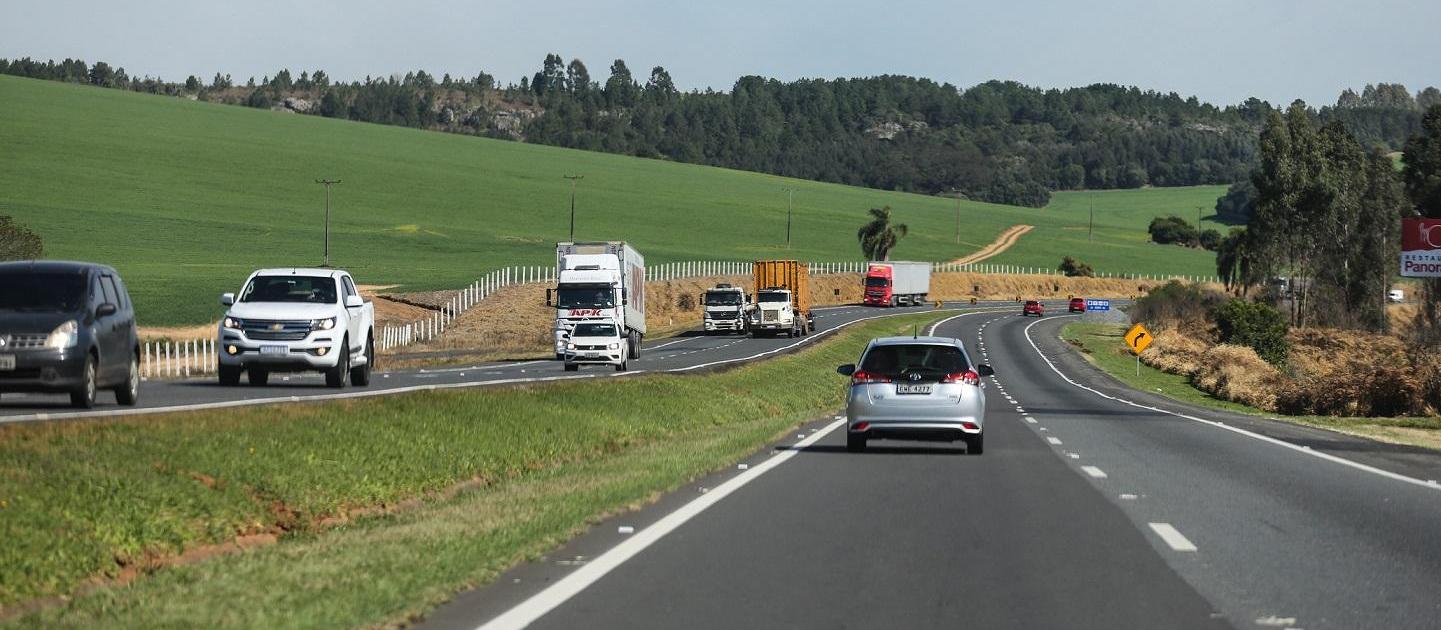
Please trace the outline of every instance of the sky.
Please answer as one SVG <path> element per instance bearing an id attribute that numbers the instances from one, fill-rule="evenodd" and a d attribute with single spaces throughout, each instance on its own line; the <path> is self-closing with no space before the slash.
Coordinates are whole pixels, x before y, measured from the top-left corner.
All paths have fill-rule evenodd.
<path id="1" fill-rule="evenodd" d="M 905 74 L 966 87 L 995 78 L 1048 88 L 1116 83 L 1199 98 L 1223 106 L 1254 96 L 1282 105 L 1300 97 L 1315 106 L 1333 104 L 1340 90 L 1377 82 L 1401 82 L 1413 91 L 1441 83 L 1441 0 L 1211 0 L 1206 2 L 1033 0 L 970 1 L 728 0 L 690 3 L 684 0 L 401 2 L 394 0 L 227 1 L 213 0 L 52 0 L 12 4 L 0 12 L 0 57 L 101 59 L 130 73 L 178 81 L 193 73 L 207 82 L 218 71 L 241 83 L 279 71 L 324 70 L 334 79 L 353 80 L 423 69 L 435 75 L 474 76 L 483 69 L 507 84 L 535 72 L 548 52 L 583 60 L 595 80 L 604 82 L 612 60 L 621 58 L 642 82 L 653 66 L 665 66 L 679 88 L 729 90 L 739 76 L 758 75 L 785 80 Z"/>

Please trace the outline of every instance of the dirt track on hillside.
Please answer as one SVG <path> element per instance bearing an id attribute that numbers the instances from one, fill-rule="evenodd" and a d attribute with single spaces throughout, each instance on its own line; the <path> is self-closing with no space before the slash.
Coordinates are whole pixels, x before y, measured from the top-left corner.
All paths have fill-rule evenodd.
<path id="1" fill-rule="evenodd" d="M 968 264 L 977 263 L 1003 253 L 1017 242 L 1021 236 L 1032 230 L 1034 226 L 1026 225 L 1015 225 L 1005 230 L 990 244 L 978 251 L 952 261 L 955 264 Z"/>

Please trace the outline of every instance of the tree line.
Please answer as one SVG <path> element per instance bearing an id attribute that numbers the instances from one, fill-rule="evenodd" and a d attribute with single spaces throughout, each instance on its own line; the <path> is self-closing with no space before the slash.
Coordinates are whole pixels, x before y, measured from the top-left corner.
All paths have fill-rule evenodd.
<path id="1" fill-rule="evenodd" d="M 1177 95 L 1109 84 L 1063 89 L 1043 89 L 994 80 L 968 88 L 905 76 L 780 81 L 753 76 L 740 77 L 729 91 L 680 91 L 663 66 L 637 77 L 622 59 L 612 62 L 604 79 L 592 76 L 584 61 L 548 54 L 535 74 L 503 86 L 484 71 L 470 77 L 434 76 L 423 71 L 347 82 L 334 81 L 323 71 L 281 72 L 242 83 L 218 72 L 208 81 L 193 75 L 178 83 L 131 75 L 104 62 L 0 60 L 0 73 L 178 96 L 262 108 L 293 107 L 286 99 L 307 101 L 292 110 L 313 115 L 515 139 L 544 144 L 718 166 L 884 189 L 963 196 L 979 200 L 1030 206 L 1045 206 L 1052 190 L 1125 188 L 1243 182 L 1256 166 L 1257 136 L 1274 107 L 1256 98 L 1224 108 Z M 1435 87 L 1413 95 L 1401 85 L 1379 84 L 1341 95 L 1336 105 L 1310 111 L 1317 120 L 1343 122 L 1363 146 L 1396 150 L 1419 129 L 1421 110 L 1441 99 Z"/>

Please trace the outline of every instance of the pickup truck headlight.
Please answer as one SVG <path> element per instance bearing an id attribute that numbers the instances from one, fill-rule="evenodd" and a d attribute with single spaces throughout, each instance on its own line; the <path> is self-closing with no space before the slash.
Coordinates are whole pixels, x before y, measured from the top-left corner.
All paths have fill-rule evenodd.
<path id="1" fill-rule="evenodd" d="M 608 346 L 609 349 L 614 350 L 619 348 L 619 343 L 610 343 Z"/>
<path id="2" fill-rule="evenodd" d="M 567 343 L 566 345 L 566 349 L 571 350 L 575 350 L 577 347 L 575 343 Z"/>
<path id="3" fill-rule="evenodd" d="M 313 331 L 322 330 L 330 330 L 334 328 L 338 318 L 333 317 L 329 318 L 312 320 L 310 329 Z"/>
<path id="4" fill-rule="evenodd" d="M 226 316 L 223 321 L 223 327 L 231 329 L 241 329 L 243 326 L 243 321 L 237 318 Z"/>
<path id="5" fill-rule="evenodd" d="M 51 349 L 65 349 L 75 347 L 78 343 L 78 323 L 74 320 L 70 320 L 65 322 L 52 331 L 47 338 L 45 347 Z"/>

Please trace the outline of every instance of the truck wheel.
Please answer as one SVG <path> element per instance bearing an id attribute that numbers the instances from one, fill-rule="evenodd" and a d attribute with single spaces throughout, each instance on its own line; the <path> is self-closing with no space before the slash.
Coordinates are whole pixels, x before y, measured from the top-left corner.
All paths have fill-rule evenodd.
<path id="1" fill-rule="evenodd" d="M 564 365 L 564 370 L 568 372 L 573 372 L 578 371 L 579 364 L 574 364 L 568 363 Z"/>
<path id="2" fill-rule="evenodd" d="M 555 356 L 555 360 L 564 360 L 564 354 L 562 353 L 556 353 Z"/>
<path id="3" fill-rule="evenodd" d="M 248 368 L 248 381 L 251 386 L 267 386 L 269 373 L 267 370 L 260 368 Z"/>
<path id="4" fill-rule="evenodd" d="M 637 333 L 632 332 L 628 337 L 628 356 L 632 358 L 636 358 L 640 356 L 641 346 L 641 336 Z"/>
<path id="5" fill-rule="evenodd" d="M 349 370 L 349 354 L 348 336 L 343 338 L 338 351 L 337 364 L 332 368 L 325 371 L 326 386 L 333 388 L 344 388 L 346 385 L 346 380 Z"/>
<path id="6" fill-rule="evenodd" d="M 95 404 L 97 372 L 97 361 L 94 355 L 88 355 L 84 365 L 81 385 L 75 390 L 71 392 L 70 397 L 72 406 L 84 409 L 92 408 Z"/>
<path id="7" fill-rule="evenodd" d="M 140 371 L 138 357 L 132 355 L 126 380 L 121 386 L 115 388 L 115 392 L 117 403 L 127 406 L 133 406 L 137 404 L 138 400 L 138 390 L 140 379 Z"/>
<path id="8" fill-rule="evenodd" d="M 240 383 L 241 369 L 237 366 L 217 365 L 217 371 L 220 385 L 225 386 L 236 386 Z"/>
<path id="9" fill-rule="evenodd" d="M 364 354 L 366 361 L 364 365 L 353 367 L 350 371 L 350 377 L 351 385 L 362 387 L 369 385 L 375 361 L 375 355 L 373 345 L 373 340 L 367 342 Z"/>

